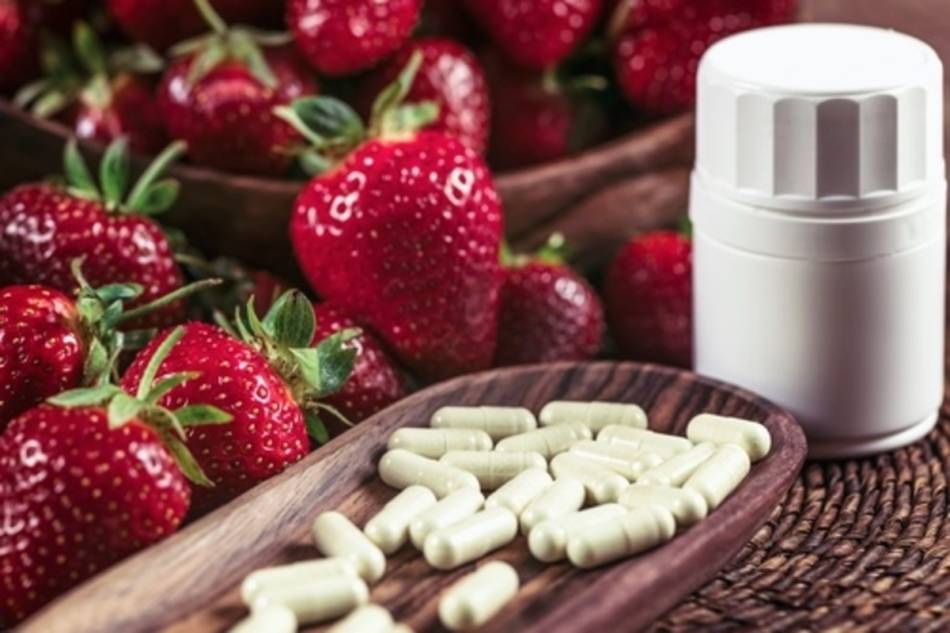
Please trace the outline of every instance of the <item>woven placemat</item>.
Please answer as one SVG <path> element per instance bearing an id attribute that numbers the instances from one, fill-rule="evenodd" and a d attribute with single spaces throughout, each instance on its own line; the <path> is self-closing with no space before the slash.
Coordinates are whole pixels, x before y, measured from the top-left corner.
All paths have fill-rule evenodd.
<path id="1" fill-rule="evenodd" d="M 770 519 L 724 571 L 654 625 L 656 631 L 950 631 L 950 510 L 947 483 L 950 478 L 950 400 L 944 404 L 938 426 L 927 438 L 902 450 L 867 459 L 820 463 L 811 461 Z"/>

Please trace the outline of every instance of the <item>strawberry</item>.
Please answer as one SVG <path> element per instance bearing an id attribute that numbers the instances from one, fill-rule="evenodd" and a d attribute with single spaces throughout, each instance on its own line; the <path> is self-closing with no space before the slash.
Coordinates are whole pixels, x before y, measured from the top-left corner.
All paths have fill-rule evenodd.
<path id="1" fill-rule="evenodd" d="M 40 70 L 40 36 L 44 30 L 60 32 L 70 27 L 73 21 L 81 16 L 85 8 L 85 0 L 0 0 L 0 92 L 15 88 L 36 77 Z"/>
<path id="2" fill-rule="evenodd" d="M 167 70 L 160 85 L 158 99 L 164 122 L 171 136 L 187 142 L 189 157 L 196 163 L 224 170 L 257 175 L 279 175 L 287 170 L 294 159 L 286 148 L 301 140 L 293 128 L 273 115 L 273 108 L 302 96 L 316 93 L 317 84 L 289 46 L 267 46 L 263 51 L 259 45 L 274 42 L 273 36 L 257 33 L 241 27 L 228 28 L 204 0 L 197 0 L 214 32 L 210 35 L 188 43 L 172 51 L 185 54 Z"/>
<path id="3" fill-rule="evenodd" d="M 415 40 L 410 43 L 363 82 L 360 102 L 367 107 L 380 92 L 398 76 L 415 51 L 421 51 L 423 58 L 422 65 L 407 95 L 407 100 L 414 102 L 430 100 L 439 105 L 439 118 L 428 129 L 434 131 L 440 131 L 456 137 L 478 154 L 484 154 L 487 148 L 490 125 L 490 102 L 485 74 L 478 59 L 463 46 L 449 39 L 432 37 Z"/>
<path id="4" fill-rule="evenodd" d="M 497 349 L 495 359 L 496 366 L 564 361 L 583 361 L 592 359 L 600 349 L 604 328 L 603 308 L 599 298 L 588 282 L 563 263 L 564 244 L 562 235 L 554 234 L 544 248 L 535 257 L 517 256 L 505 256 L 505 281 L 502 288 Z"/>
<path id="5" fill-rule="evenodd" d="M 521 0 L 464 0 L 466 7 L 511 61 L 526 68 L 545 69 L 558 65 L 585 39 L 597 22 L 601 8 L 601 0 L 535 0 L 528 2 Z"/>
<path id="6" fill-rule="evenodd" d="M 320 441 L 326 440 L 326 431 L 319 417 L 320 410 L 333 410 L 320 400 L 340 389 L 351 372 L 356 351 L 343 347 L 357 332 L 338 332 L 311 348 L 315 327 L 312 305 L 302 294 L 292 290 L 281 297 L 263 319 L 259 321 L 252 305 L 235 319 L 234 334 L 214 325 L 194 322 L 183 325 L 184 336 L 158 367 L 157 377 L 184 372 L 200 374 L 171 389 L 158 402 L 171 409 L 199 403 L 214 403 L 233 418 L 228 426 L 206 426 L 186 430 L 186 443 L 215 487 L 195 489 L 194 504 L 199 511 L 209 509 L 245 491 L 303 458 L 308 453 L 308 430 Z M 138 389 L 156 353 L 170 334 L 164 331 L 138 354 L 120 381 L 127 390 Z"/>
<path id="7" fill-rule="evenodd" d="M 157 50 L 162 51 L 187 38 L 200 34 L 205 29 L 205 24 L 194 0 L 107 0 L 107 6 L 112 16 L 126 34 L 134 40 L 142 42 Z M 273 0 L 211 0 L 216 11 L 228 21 L 244 23 L 254 23 L 272 8 Z"/>
<path id="8" fill-rule="evenodd" d="M 419 17 L 422 0 L 389 0 L 382 2 L 375 0 L 287 0 L 286 21 L 301 54 L 314 69 L 323 74 L 334 76 L 346 75 L 371 68 L 397 50 L 409 36 Z"/>
<path id="9" fill-rule="evenodd" d="M 427 379 L 437 379 L 489 367 L 494 351 L 501 275 L 497 258 L 502 229 L 501 205 L 486 164 L 458 140 L 437 132 L 413 132 L 419 126 L 436 118 L 438 110 L 431 104 L 402 105 L 423 58 L 418 52 L 394 84 L 384 90 L 374 107 L 368 131 L 356 113 L 340 101 L 326 97 L 299 101 L 281 114 L 303 129 L 319 150 L 308 158 L 310 166 L 327 169 L 308 183 L 296 199 L 290 229 L 291 239 L 300 267 L 316 293 L 370 325 L 401 361 Z"/>
<path id="10" fill-rule="evenodd" d="M 668 231 L 660 231 L 643 235 L 630 241 L 615 258 L 608 271 L 605 286 L 606 310 L 612 332 L 622 352 L 632 359 L 660 362 L 689 367 L 692 361 L 692 246 L 688 238 L 681 234 Z"/>
<path id="11" fill-rule="evenodd" d="M 631 103 L 646 111 L 660 114 L 688 109 L 695 104 L 695 82 L 700 58 L 711 45 L 727 36 L 749 29 L 787 22 L 793 17 L 797 2 L 793 0 L 627 0 L 618 5 L 611 22 L 614 66 L 621 89 Z"/>
<path id="12" fill-rule="evenodd" d="M 100 187 L 95 184 L 73 140 L 68 144 L 65 153 L 65 186 L 46 183 L 20 185 L 0 198 L 0 284 L 37 283 L 70 293 L 78 287 L 70 268 L 72 260 L 84 257 L 83 272 L 92 285 L 101 286 L 118 282 L 139 284 L 144 291 L 131 305 L 138 306 L 179 289 L 182 285 L 182 277 L 168 242 L 157 222 L 137 214 L 154 214 L 165 210 L 173 204 L 178 188 L 174 180 L 155 181 L 162 169 L 181 153 L 181 146 L 173 145 L 160 155 L 126 197 L 129 167 L 125 140 L 111 144 L 102 161 Z M 175 323 L 183 315 L 183 305 L 175 301 L 128 325 L 136 327 Z"/>
<path id="13" fill-rule="evenodd" d="M 419 31 L 427 35 L 444 37 L 460 42 L 471 42 L 476 34 L 473 24 L 459 0 L 426 0 L 421 14 Z"/>

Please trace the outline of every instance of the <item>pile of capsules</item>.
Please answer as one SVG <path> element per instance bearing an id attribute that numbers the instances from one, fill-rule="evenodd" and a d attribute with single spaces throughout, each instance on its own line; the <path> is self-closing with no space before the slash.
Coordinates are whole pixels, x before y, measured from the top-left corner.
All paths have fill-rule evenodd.
<path id="1" fill-rule="evenodd" d="M 771 436 L 763 424 L 704 413 L 689 421 L 686 438 L 647 430 L 647 416 L 639 406 L 624 403 L 555 401 L 544 406 L 537 419 L 529 409 L 512 407 L 443 407 L 433 414 L 430 428 L 402 428 L 391 434 L 378 473 L 386 484 L 401 491 L 360 530 L 339 512 L 325 512 L 316 518 L 312 531 L 314 544 L 328 558 L 254 571 L 242 584 L 242 596 L 252 615 L 232 629 L 234 633 L 293 633 L 297 626 L 346 617 L 330 629 L 333 633 L 407 633 L 411 628 L 395 623 L 386 608 L 368 603 L 368 586 L 384 577 L 387 556 L 411 541 L 433 568 L 450 571 L 511 543 L 521 529 L 533 557 L 548 564 L 566 559 L 579 568 L 596 567 L 651 549 L 673 538 L 675 533 L 704 519 L 734 491 L 749 473 L 751 463 L 766 457 L 771 447 Z M 443 625 L 452 630 L 471 630 L 487 622 L 518 594 L 520 577 L 510 564 L 490 561 L 443 592 L 438 611 Z"/>

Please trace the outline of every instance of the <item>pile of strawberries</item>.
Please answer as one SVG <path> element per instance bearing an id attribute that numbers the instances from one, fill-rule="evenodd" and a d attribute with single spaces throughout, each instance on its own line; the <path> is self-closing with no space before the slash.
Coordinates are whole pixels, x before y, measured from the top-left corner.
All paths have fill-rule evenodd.
<path id="1" fill-rule="evenodd" d="M 793 0 L 289 0 L 135 0 L 0 0 L 0 88 L 23 107 L 71 126 L 76 137 L 109 145 L 97 170 L 91 170 L 73 141 L 65 149 L 61 177 L 20 186 L 0 196 L 0 627 L 13 625 L 67 589 L 299 461 L 316 445 L 425 384 L 502 365 L 594 359 L 598 354 L 689 366 L 691 354 L 691 248 L 688 236 L 670 231 L 641 236 L 628 243 L 600 280 L 604 296 L 565 263 L 568 247 L 557 234 L 535 255 L 510 253 L 503 243 L 503 211 L 485 155 L 500 169 L 557 159 L 602 138 L 618 112 L 667 113 L 691 107 L 698 57 L 714 41 L 738 30 L 788 20 Z M 276 276 L 198 254 L 155 217 L 175 204 L 179 184 L 160 175 L 172 161 L 180 160 L 245 174 L 306 177 L 287 228 L 301 276 L 318 301 Z M 158 155 L 138 181 L 131 183 L 129 151 Z M 626 98 L 619 109 L 612 91 Z"/>

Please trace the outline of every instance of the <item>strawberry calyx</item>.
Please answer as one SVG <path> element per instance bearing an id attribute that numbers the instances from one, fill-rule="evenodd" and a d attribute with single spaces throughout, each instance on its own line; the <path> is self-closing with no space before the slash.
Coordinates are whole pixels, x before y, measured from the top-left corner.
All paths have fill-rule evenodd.
<path id="1" fill-rule="evenodd" d="M 563 266 L 570 255 L 570 250 L 562 233 L 556 232 L 549 236 L 548 240 L 533 254 L 514 254 L 507 243 L 503 243 L 500 252 L 500 260 L 503 267 L 508 268 L 517 268 L 538 262 L 556 266 Z"/>
<path id="2" fill-rule="evenodd" d="M 170 453 L 185 476 L 194 483 L 205 486 L 213 486 L 213 482 L 206 476 L 185 443 L 187 428 L 228 423 L 232 419 L 230 415 L 215 406 L 202 404 L 188 405 L 171 411 L 157 403 L 169 391 L 198 376 L 196 372 L 183 372 L 157 377 L 159 368 L 172 349 L 184 336 L 185 330 L 180 325 L 164 340 L 148 363 L 135 394 L 130 394 L 105 379 L 92 387 L 69 390 L 47 400 L 51 404 L 65 408 L 88 407 L 100 407 L 105 408 L 110 429 L 117 429 L 137 420 L 154 431 Z"/>
<path id="3" fill-rule="evenodd" d="M 302 135 L 307 144 L 289 150 L 298 156 L 301 165 L 308 174 L 315 175 L 329 170 L 360 145 L 371 139 L 392 140 L 406 138 L 437 120 L 439 116 L 439 104 L 432 100 L 413 103 L 404 103 L 423 62 L 423 51 L 416 50 L 396 79 L 382 90 L 372 105 L 369 121 L 365 123 L 357 112 L 342 100 L 329 96 L 311 96 L 298 99 L 289 105 L 278 106 L 274 110 L 275 115 L 284 120 Z"/>

